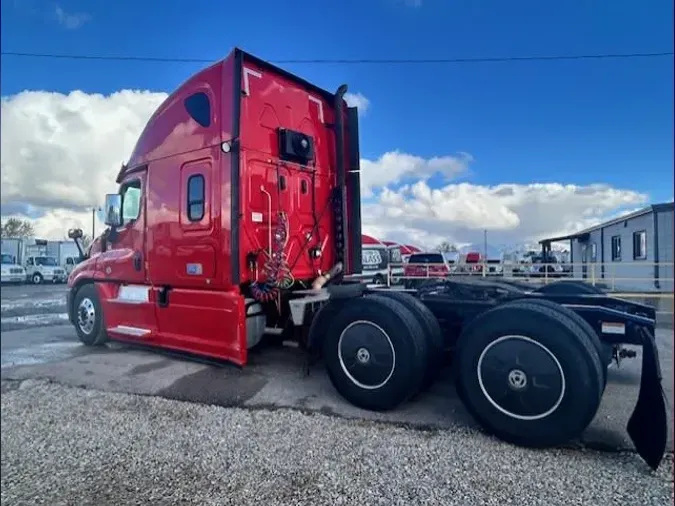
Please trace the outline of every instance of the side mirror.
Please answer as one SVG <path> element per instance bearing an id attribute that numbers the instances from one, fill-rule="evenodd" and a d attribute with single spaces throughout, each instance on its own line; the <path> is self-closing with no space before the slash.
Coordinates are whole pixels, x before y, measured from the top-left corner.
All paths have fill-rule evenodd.
<path id="1" fill-rule="evenodd" d="M 83 231 L 80 229 L 69 229 L 68 232 L 68 237 L 73 240 L 82 238 L 83 236 Z"/>
<path id="2" fill-rule="evenodd" d="M 114 194 L 107 194 L 105 198 L 105 224 L 111 227 L 117 227 L 122 225 L 122 217 L 121 213 L 122 203 L 122 196 L 116 193 Z"/>

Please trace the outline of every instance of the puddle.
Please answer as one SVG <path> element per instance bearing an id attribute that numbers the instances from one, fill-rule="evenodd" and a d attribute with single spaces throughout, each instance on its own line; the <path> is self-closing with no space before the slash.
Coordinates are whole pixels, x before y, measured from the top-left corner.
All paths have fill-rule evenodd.
<path id="1" fill-rule="evenodd" d="M 47 343 L 26 348 L 15 349 L 3 352 L 0 365 L 2 368 L 15 366 L 28 365 L 36 365 L 68 358 L 73 356 L 73 351 L 82 347 L 81 343 L 72 341 L 62 341 L 64 342 Z"/>
<path id="2" fill-rule="evenodd" d="M 27 315 L 7 317 L 0 318 L 0 324 L 22 323 L 25 324 L 41 325 L 47 323 L 66 321 L 68 320 L 68 313 L 55 313 L 53 314 L 45 314 Z"/>
<path id="3" fill-rule="evenodd" d="M 65 305 L 66 303 L 66 297 L 64 296 L 58 298 L 21 300 L 17 300 L 2 302 L 0 305 L 0 310 L 5 311 L 22 308 L 33 307 L 43 307 Z"/>

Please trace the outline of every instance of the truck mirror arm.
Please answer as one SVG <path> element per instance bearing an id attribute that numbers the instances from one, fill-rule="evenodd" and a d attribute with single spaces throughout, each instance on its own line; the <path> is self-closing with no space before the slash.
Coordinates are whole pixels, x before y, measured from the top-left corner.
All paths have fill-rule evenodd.
<path id="1" fill-rule="evenodd" d="M 70 229 L 68 232 L 68 237 L 72 239 L 76 246 L 78 250 L 80 261 L 81 261 L 87 258 L 87 256 L 82 245 L 82 240 L 83 234 L 81 229 Z"/>
<path id="2" fill-rule="evenodd" d="M 102 239 L 102 251 L 107 251 L 107 243 L 110 242 L 111 244 L 117 242 L 119 235 L 117 229 L 114 227 L 110 227 L 105 230 Z"/>

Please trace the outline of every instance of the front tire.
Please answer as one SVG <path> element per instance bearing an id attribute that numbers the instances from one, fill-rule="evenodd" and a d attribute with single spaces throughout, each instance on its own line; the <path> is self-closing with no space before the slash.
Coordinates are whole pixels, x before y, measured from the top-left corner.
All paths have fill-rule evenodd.
<path id="1" fill-rule="evenodd" d="M 85 284 L 77 290 L 73 302 L 74 323 L 78 337 L 82 343 L 88 346 L 100 346 L 104 344 L 109 340 L 103 324 L 103 313 L 97 291 L 93 284 Z"/>
<path id="2" fill-rule="evenodd" d="M 538 304 L 529 304 L 525 301 L 515 301 L 494 308 L 475 318 L 462 332 L 457 345 L 457 364 L 455 370 L 458 394 L 470 412 L 483 428 L 503 440 L 517 445 L 533 447 L 546 447 L 559 445 L 579 436 L 594 417 L 599 407 L 604 385 L 602 367 L 598 353 L 587 333 L 564 313 Z"/>
<path id="3" fill-rule="evenodd" d="M 376 295 L 351 299 L 345 303 L 341 309 L 331 320 L 323 340 L 323 356 L 330 379 L 335 388 L 347 401 L 360 408 L 376 411 L 383 411 L 395 408 L 420 390 L 427 360 L 427 343 L 423 330 L 414 314 L 398 301 Z"/>
<path id="4" fill-rule="evenodd" d="M 43 280 L 43 276 L 39 273 L 34 273 L 31 278 L 32 283 L 35 285 L 37 285 L 42 284 Z"/>

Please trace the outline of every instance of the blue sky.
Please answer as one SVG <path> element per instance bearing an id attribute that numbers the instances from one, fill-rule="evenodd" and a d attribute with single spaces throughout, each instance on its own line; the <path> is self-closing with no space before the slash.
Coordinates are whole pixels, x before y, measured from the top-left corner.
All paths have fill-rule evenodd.
<path id="1" fill-rule="evenodd" d="M 18 0 L 2 2 L 2 50 L 7 51 L 201 58 L 219 59 L 237 45 L 265 59 L 376 58 L 449 58 L 670 51 L 673 45 L 673 1 L 665 0 L 580 1 L 424 0 L 371 0 L 332 2 L 311 0 L 238 2 L 189 1 L 71 0 L 50 1 Z M 660 58 L 543 62 L 400 65 L 285 64 L 286 68 L 331 90 L 344 81 L 371 101 L 371 107 L 361 124 L 363 157 L 372 158 L 396 149 L 424 157 L 469 151 L 475 159 L 470 176 L 474 184 L 557 182 L 584 184 L 601 182 L 648 193 L 655 202 L 673 198 L 673 58 Z M 58 60 L 3 57 L 1 87 L 3 97 L 26 89 L 68 92 L 75 89 L 106 94 L 124 88 L 170 91 L 204 64 Z M 58 22 L 83 13 L 82 24 Z"/>

